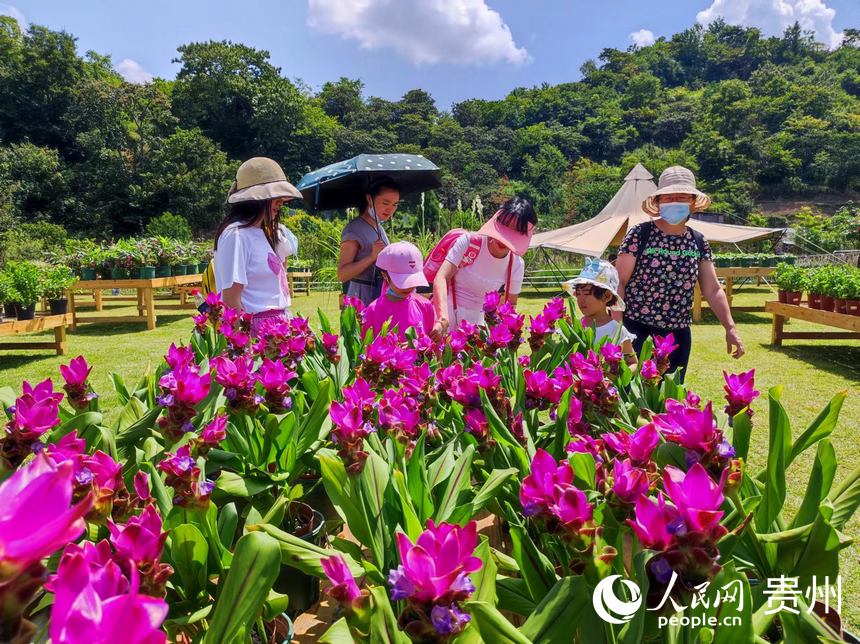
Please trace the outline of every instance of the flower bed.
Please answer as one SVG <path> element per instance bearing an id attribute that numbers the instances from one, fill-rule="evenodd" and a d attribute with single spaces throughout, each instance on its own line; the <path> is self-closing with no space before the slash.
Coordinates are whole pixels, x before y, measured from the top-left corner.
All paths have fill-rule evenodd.
<path id="1" fill-rule="evenodd" d="M 278 616 L 290 611 L 290 584 L 299 574 L 329 581 L 326 592 L 343 607 L 324 641 L 425 642 L 569 642 L 574 637 L 605 642 L 706 637 L 724 641 L 807 641 L 811 635 L 840 636 L 798 598 L 799 613 L 767 613 L 768 597 L 751 589 L 783 574 L 807 588 L 813 576 L 837 578 L 839 551 L 849 544 L 840 532 L 860 503 L 860 469 L 834 480 L 836 464 L 830 440 L 845 394 L 837 394 L 808 429 L 793 438 L 778 387 L 770 391 L 769 461 L 759 473 L 745 466 L 754 424 L 754 373 L 726 374 L 726 405 L 701 400 L 666 371 L 674 342 L 670 336 L 644 346 L 639 373 L 631 371 L 614 344 L 593 347 L 593 331 L 581 327 L 559 299 L 529 320 L 495 298 L 486 303 L 488 330 L 462 324 L 442 346 L 425 337 L 362 336 L 355 302 L 342 311 L 339 336 L 321 314 L 319 335 L 301 318 L 268 321 L 257 340 L 248 336 L 249 321 L 210 296 L 208 313 L 197 316 L 190 345 L 170 347 L 158 369 L 132 385 L 114 379 L 122 409 L 114 426 L 105 427 L 99 400 L 88 383 L 91 366 L 81 357 L 62 368 L 63 392 L 48 381 L 0 391 L 9 422 L 0 446 L 0 631 L 3 639 L 70 641 L 229 641 L 272 638 Z M 327 540 L 313 541 L 314 520 L 297 521 L 290 509 L 318 476 L 339 517 L 326 525 Z M 785 511 L 785 469 L 808 449 L 816 451 L 807 493 L 795 513 Z M 503 524 L 513 547 L 501 553 L 477 532 L 476 519 L 490 512 Z M 661 629 L 660 619 L 681 615 L 688 625 Z M 332 537 L 343 522 L 357 542 Z M 729 625 L 716 622 L 729 614 L 739 619 Z"/>

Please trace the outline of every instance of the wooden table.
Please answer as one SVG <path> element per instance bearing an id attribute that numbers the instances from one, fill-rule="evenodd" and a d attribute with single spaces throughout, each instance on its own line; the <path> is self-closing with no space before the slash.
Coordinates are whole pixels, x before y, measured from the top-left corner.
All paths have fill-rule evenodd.
<path id="1" fill-rule="evenodd" d="M 804 306 L 781 303 L 777 301 L 768 301 L 764 309 L 773 315 L 771 344 L 781 347 L 783 339 L 860 339 L 860 316 L 851 315 L 815 309 Z M 817 332 L 787 332 L 783 330 L 785 321 L 790 318 L 801 320 L 838 328 L 847 330 L 846 331 L 832 332 L 825 331 Z"/>
<path id="2" fill-rule="evenodd" d="M 294 279 L 296 277 L 304 279 L 304 290 L 307 295 L 310 295 L 310 290 L 313 273 L 309 271 L 287 271 L 290 291 L 291 294 L 295 294 Z"/>
<path id="3" fill-rule="evenodd" d="M 725 284 L 724 289 L 731 311 L 756 312 L 765 312 L 765 306 L 732 307 L 732 303 L 734 287 L 734 279 L 739 278 L 754 278 L 758 281 L 772 275 L 776 268 L 772 267 L 716 267 L 715 271 L 718 279 L 722 278 Z M 701 322 L 703 309 L 709 307 L 703 307 L 701 290 L 697 281 L 694 290 L 693 313 L 693 322 Z"/>
<path id="4" fill-rule="evenodd" d="M 72 316 L 72 330 L 82 323 L 115 322 L 146 322 L 148 330 L 155 329 L 157 320 L 156 309 L 169 310 L 185 308 L 181 305 L 170 305 L 156 306 L 154 290 L 158 288 L 171 288 L 200 283 L 203 278 L 200 274 L 148 279 L 118 279 L 78 280 L 69 288 L 69 311 Z M 120 296 L 115 299 L 137 300 L 138 316 L 89 316 L 83 317 L 76 311 L 74 290 L 93 290 L 97 312 L 101 311 L 104 301 L 112 298 L 104 298 L 100 292 L 105 289 L 133 289 L 137 291 L 137 298 Z"/>
<path id="5" fill-rule="evenodd" d="M 31 349 L 54 349 L 57 355 L 65 355 L 67 350 L 66 327 L 73 323 L 72 315 L 67 313 L 62 315 L 38 315 L 32 320 L 20 320 L 16 319 L 0 322 L 0 336 L 14 336 L 19 334 L 40 332 L 53 329 L 55 341 L 0 343 L 0 350 Z"/>

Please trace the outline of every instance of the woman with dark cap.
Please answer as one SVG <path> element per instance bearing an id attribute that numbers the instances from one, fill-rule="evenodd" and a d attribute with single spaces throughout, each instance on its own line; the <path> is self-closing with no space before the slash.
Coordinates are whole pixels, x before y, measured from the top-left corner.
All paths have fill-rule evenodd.
<path id="1" fill-rule="evenodd" d="M 280 208 L 292 199 L 301 199 L 301 193 L 288 181 L 279 165 L 273 160 L 263 157 L 255 157 L 241 164 L 227 198 L 230 210 L 219 226 L 216 234 L 214 263 L 215 285 L 227 307 L 253 314 L 252 331 L 256 330 L 265 318 L 288 315 L 290 306 L 290 293 L 284 264 L 288 255 L 295 255 L 297 251 L 297 239 L 279 221 Z"/>
<path id="2" fill-rule="evenodd" d="M 437 320 L 431 335 L 437 338 L 444 336 L 450 326 L 455 328 L 464 320 L 473 324 L 482 324 L 484 320 L 483 306 L 486 295 L 504 288 L 506 299 L 515 304 L 524 278 L 524 261 L 522 257 L 527 251 L 538 218 L 532 205 L 527 199 L 518 196 L 510 199 L 491 217 L 477 233 L 464 233 L 453 243 L 433 281 L 433 299 Z"/>
<path id="3" fill-rule="evenodd" d="M 361 213 L 343 228 L 337 275 L 339 280 L 346 285 L 345 295 L 357 298 L 367 305 L 379 297 L 382 289 L 382 280 L 376 268 L 376 260 L 380 252 L 390 243 L 382 224 L 391 218 L 399 205 L 400 189 L 397 183 L 387 178 L 382 178 L 372 182 L 365 195 L 365 202 L 358 207 Z"/>

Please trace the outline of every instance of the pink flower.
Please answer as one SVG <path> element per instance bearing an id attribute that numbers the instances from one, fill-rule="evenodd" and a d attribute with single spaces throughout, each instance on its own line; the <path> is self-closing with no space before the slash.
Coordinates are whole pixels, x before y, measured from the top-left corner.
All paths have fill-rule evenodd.
<path id="1" fill-rule="evenodd" d="M 726 384 L 724 387 L 726 394 L 725 398 L 728 403 L 725 410 L 728 415 L 732 417 L 744 409 L 750 406 L 754 399 L 760 395 L 759 391 L 754 389 L 755 385 L 754 380 L 755 368 L 747 372 L 739 374 L 729 374 L 724 371 L 723 373 Z M 751 414 L 751 410 L 747 412 Z"/>
<path id="2" fill-rule="evenodd" d="M 587 497 L 582 491 L 575 487 L 571 486 L 566 488 L 557 498 L 555 506 L 552 510 L 553 514 L 570 530 L 577 531 L 586 523 L 592 520 L 593 516 L 593 506 L 587 502 Z"/>
<path id="3" fill-rule="evenodd" d="M 483 306 L 482 308 L 484 313 L 493 313 L 498 309 L 501 299 L 501 294 L 497 291 L 491 291 L 485 295 Z"/>
<path id="4" fill-rule="evenodd" d="M 660 378 L 660 373 L 654 361 L 649 359 L 649 360 L 644 360 L 640 368 L 640 374 L 643 380 L 647 381 L 650 384 L 656 384 Z"/>
<path id="5" fill-rule="evenodd" d="M 135 492 L 139 500 L 143 503 L 149 503 L 152 499 L 150 488 L 149 474 L 141 470 L 140 470 L 134 474 L 133 484 Z"/>
<path id="6" fill-rule="evenodd" d="M 606 343 L 600 347 L 600 356 L 611 366 L 618 366 L 623 358 L 622 348 L 618 345 L 610 343 Z"/>
<path id="7" fill-rule="evenodd" d="M 628 520 L 637 537 L 645 547 L 657 550 L 665 550 L 675 541 L 675 536 L 684 534 L 686 530 L 683 519 L 676 508 L 666 504 L 663 493 L 659 492 L 656 500 L 641 495 L 635 502 L 635 516 L 633 520 Z"/>
<path id="8" fill-rule="evenodd" d="M 566 487 L 572 484 L 573 476 L 573 471 L 567 461 L 557 464 L 554 458 L 544 450 L 538 447 L 531 463 L 530 474 L 523 479 L 520 491 L 520 501 L 523 507 L 523 515 L 532 516 L 544 510 L 555 503 L 556 493 L 556 487 Z"/>
<path id="9" fill-rule="evenodd" d="M 168 533 L 162 530 L 162 519 L 154 507 L 150 505 L 143 510 L 140 516 L 132 516 L 124 526 L 118 526 L 110 520 L 108 523 L 111 539 L 118 557 L 132 562 L 139 566 L 146 564 L 154 565 L 159 562 Z"/>
<path id="10" fill-rule="evenodd" d="M 671 354 L 680 345 L 674 344 L 674 336 L 671 332 L 664 337 L 653 335 L 654 346 L 653 353 L 654 358 L 658 364 L 662 366 L 664 364 L 668 367 L 669 358 Z"/>
<path id="11" fill-rule="evenodd" d="M 655 415 L 653 419 L 654 424 L 668 441 L 674 442 L 689 450 L 694 450 L 702 454 L 707 453 L 722 439 L 722 434 L 718 429 L 715 423 L 710 402 L 701 410 L 689 407 L 672 399 L 667 399 L 666 404 L 667 413 Z"/>
<path id="12" fill-rule="evenodd" d="M 196 358 L 193 348 L 190 346 L 182 346 L 178 347 L 172 342 L 164 359 L 172 370 L 181 367 L 191 367 L 195 366 Z"/>
<path id="13" fill-rule="evenodd" d="M 598 384 L 603 382 L 604 376 L 603 370 L 598 357 L 594 352 L 590 350 L 587 357 L 577 353 L 572 356 L 571 363 L 576 374 L 581 382 L 583 387 L 588 388 L 593 388 Z"/>
<path id="14" fill-rule="evenodd" d="M 495 348 L 504 348 L 509 346 L 514 340 L 514 336 L 509 328 L 505 324 L 500 324 L 490 328 L 489 335 L 489 344 Z"/>
<path id="15" fill-rule="evenodd" d="M 418 407 L 418 403 L 401 391 L 387 390 L 380 402 L 379 409 L 379 423 L 382 428 L 393 433 L 405 441 L 413 439 L 417 436 L 422 419 Z"/>
<path id="16" fill-rule="evenodd" d="M 35 401 L 39 402 L 48 399 L 54 399 L 58 405 L 63 400 L 64 394 L 54 391 L 52 380 L 48 378 L 39 383 L 34 387 L 27 381 L 22 382 L 22 397 L 29 396 Z"/>
<path id="17" fill-rule="evenodd" d="M 257 373 L 257 379 L 265 389 L 265 400 L 269 410 L 274 413 L 283 413 L 290 409 L 292 404 L 290 396 L 290 389 L 289 380 L 296 378 L 296 372 L 287 369 L 281 360 L 273 361 L 265 357 Z"/>
<path id="18" fill-rule="evenodd" d="M 603 435 L 604 442 L 611 449 L 620 455 L 627 455 L 634 463 L 644 463 L 650 460 L 653 451 L 659 443 L 659 434 L 653 424 L 649 423 L 641 427 L 632 435 L 625 432 L 608 433 Z"/>
<path id="19" fill-rule="evenodd" d="M 209 395 L 211 382 L 211 378 L 208 373 L 200 374 L 196 368 L 180 368 L 173 371 L 173 376 L 176 384 L 174 394 L 177 401 L 184 404 L 193 406 L 199 403 Z"/>
<path id="20" fill-rule="evenodd" d="M 93 497 L 88 495 L 76 505 L 72 505 L 74 466 L 70 461 L 56 465 L 44 454 L 38 454 L 32 462 L 16 471 L 0 487 L 0 579 L 25 568 L 32 563 L 47 557 L 64 545 L 78 538 L 85 529 L 84 517 L 91 507 Z"/>
<path id="21" fill-rule="evenodd" d="M 482 560 L 472 555 L 478 542 L 476 521 L 471 521 L 464 526 L 442 523 L 437 526 L 429 519 L 428 527 L 413 544 L 407 536 L 401 532 L 395 534 L 401 565 L 390 572 L 388 581 L 391 587 L 391 596 L 395 601 L 409 597 L 419 602 L 445 604 L 466 599 L 475 589 L 467 575 L 482 568 Z"/>
<path id="22" fill-rule="evenodd" d="M 226 438 L 227 417 L 223 415 L 217 415 L 203 430 L 200 437 L 202 442 L 210 446 L 216 446 Z"/>
<path id="23" fill-rule="evenodd" d="M 480 440 L 485 439 L 489 434 L 489 423 L 483 411 L 478 408 L 471 408 L 466 411 L 464 418 L 466 431 L 470 433 Z"/>
<path id="24" fill-rule="evenodd" d="M 12 420 L 7 424 L 7 429 L 12 438 L 19 443 L 32 442 L 54 427 L 60 424 L 59 411 L 59 401 L 54 397 L 44 397 L 38 399 L 26 393 L 16 400 Z"/>
<path id="25" fill-rule="evenodd" d="M 667 495 L 675 504 L 684 518 L 689 529 L 701 532 L 711 532 L 719 528 L 719 523 L 724 513 L 720 508 L 724 501 L 723 488 L 728 470 L 724 470 L 720 484 L 715 483 L 702 465 L 696 462 L 686 474 L 681 470 L 670 465 L 666 466 L 663 473 L 663 485 Z"/>
<path id="26" fill-rule="evenodd" d="M 621 501 L 631 504 L 635 502 L 640 496 L 647 495 L 650 485 L 647 474 L 644 470 L 634 467 L 629 459 L 623 460 L 615 459 L 613 463 L 613 479 L 614 481 L 612 491 Z"/>
<path id="27" fill-rule="evenodd" d="M 322 567 L 332 587 L 326 590 L 327 594 L 343 604 L 350 605 L 361 596 L 361 592 L 345 560 L 342 555 L 338 554 L 321 560 Z"/>
<path id="28" fill-rule="evenodd" d="M 370 411 L 373 407 L 376 401 L 376 394 L 365 380 L 361 378 L 357 378 L 352 385 L 343 388 L 343 394 L 344 400 L 351 403 L 363 411 Z"/>
<path id="29" fill-rule="evenodd" d="M 70 547 L 70 551 L 64 554 L 51 585 L 56 595 L 51 611 L 50 627 L 51 641 L 57 644 L 107 644 L 120 641 L 160 644 L 166 642 L 166 635 L 160 628 L 169 611 L 165 600 L 139 594 L 139 576 L 136 569 L 132 567 L 130 584 L 123 578 L 118 577 L 116 566 L 101 556 Z"/>
<path id="30" fill-rule="evenodd" d="M 70 365 L 60 365 L 59 369 L 62 376 L 68 385 L 75 386 L 81 386 L 85 384 L 93 366 L 89 366 L 83 356 L 79 356 L 71 360 Z"/>

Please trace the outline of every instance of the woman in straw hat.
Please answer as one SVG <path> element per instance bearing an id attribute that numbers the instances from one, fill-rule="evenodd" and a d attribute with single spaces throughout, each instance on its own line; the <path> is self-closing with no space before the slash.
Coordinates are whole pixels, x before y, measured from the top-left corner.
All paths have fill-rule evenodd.
<path id="1" fill-rule="evenodd" d="M 727 352 L 737 359 L 744 355 L 744 347 L 733 320 L 730 308 L 715 273 L 711 249 L 703 236 L 685 224 L 693 212 L 704 210 L 710 203 L 709 197 L 696 188 L 695 176 L 688 168 L 673 165 L 662 172 L 657 190 L 643 202 L 643 209 L 655 219 L 630 229 L 621 244 L 616 265 L 620 278 L 620 292 L 626 303 L 623 326 L 637 336 L 633 347 L 638 353 L 647 337 L 672 333 L 678 346 L 670 356 L 670 369 L 682 368 L 681 381 L 685 374 L 690 354 L 693 293 L 697 281 L 713 312 L 725 328 Z"/>
<path id="2" fill-rule="evenodd" d="M 228 194 L 229 212 L 219 226 L 216 235 L 214 265 L 216 287 L 226 305 L 253 315 L 251 331 L 256 332 L 261 322 L 267 318 L 288 315 L 291 302 L 285 267 L 286 257 L 297 252 L 297 241 L 294 235 L 278 222 L 281 206 L 294 199 L 301 199 L 301 193 L 287 181 L 282 168 L 274 161 L 264 157 L 256 157 L 242 163 Z"/>

